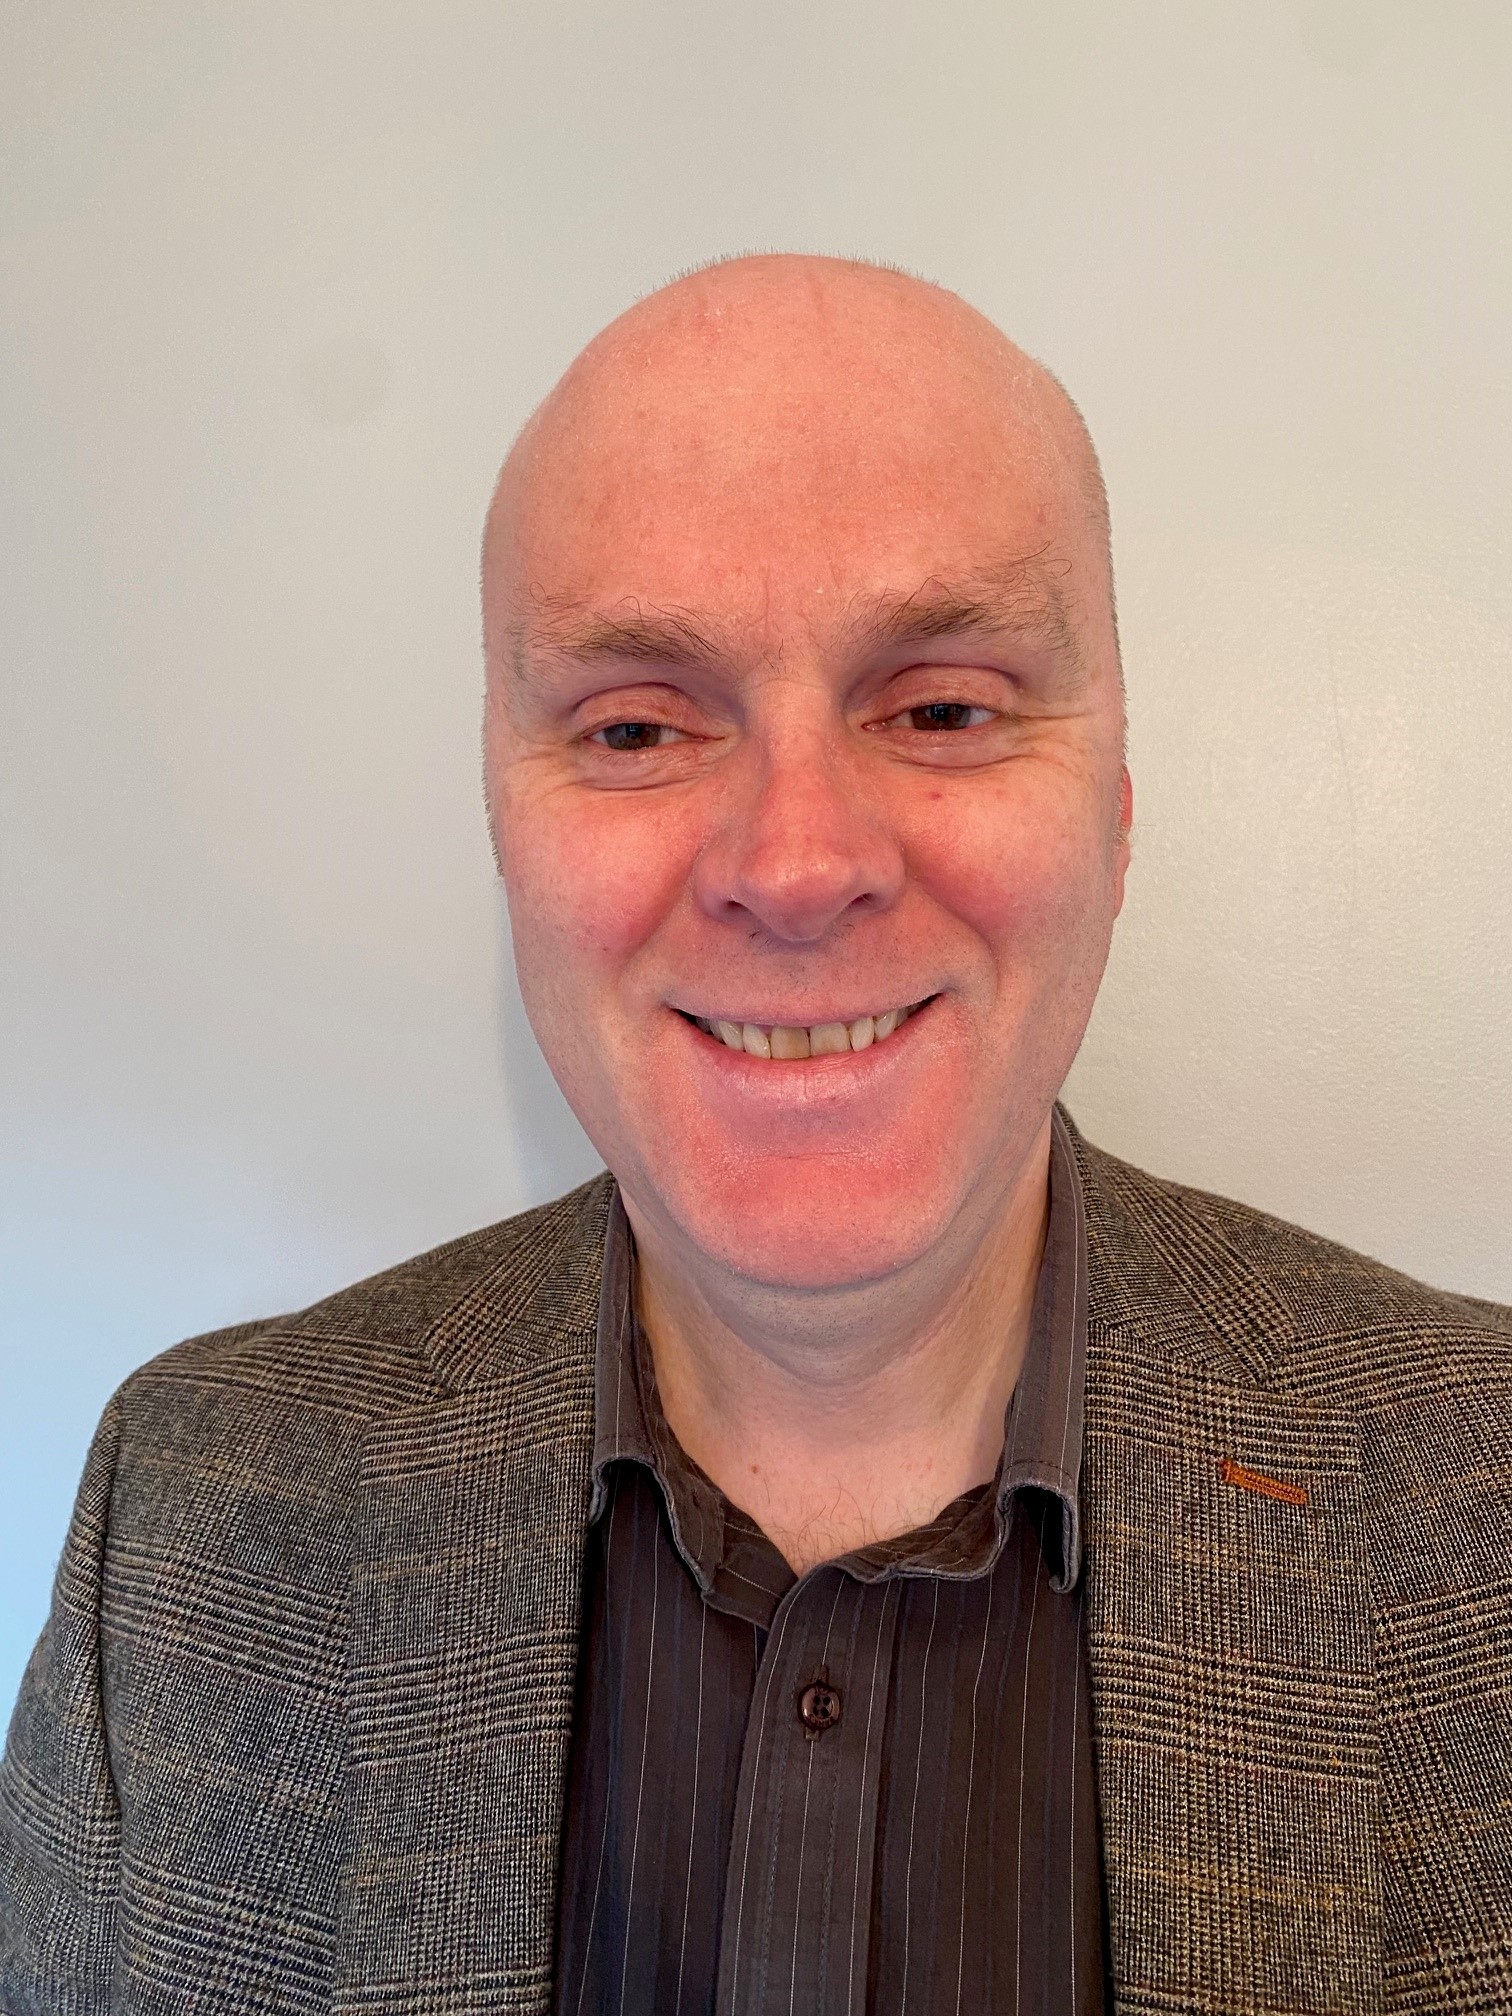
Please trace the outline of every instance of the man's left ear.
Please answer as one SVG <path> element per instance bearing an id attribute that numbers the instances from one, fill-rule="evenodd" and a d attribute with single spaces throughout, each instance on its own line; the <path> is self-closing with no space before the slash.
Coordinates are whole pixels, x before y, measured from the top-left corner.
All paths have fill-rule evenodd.
<path id="1" fill-rule="evenodd" d="M 1126 764 L 1121 771 L 1120 787 L 1116 876 L 1116 896 L 1115 915 L 1122 909 L 1125 891 L 1125 881 L 1132 854 L 1132 830 L 1134 813 L 1132 777 Z"/>

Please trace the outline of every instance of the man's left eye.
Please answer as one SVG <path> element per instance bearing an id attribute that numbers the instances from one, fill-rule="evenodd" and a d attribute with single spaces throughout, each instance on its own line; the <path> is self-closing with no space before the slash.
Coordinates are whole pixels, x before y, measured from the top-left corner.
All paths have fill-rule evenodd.
<path id="1" fill-rule="evenodd" d="M 991 709 L 960 702 L 942 701 L 923 705 L 908 710 L 907 717 L 910 726 L 920 731 L 951 731 L 982 725 L 993 718 Z"/>

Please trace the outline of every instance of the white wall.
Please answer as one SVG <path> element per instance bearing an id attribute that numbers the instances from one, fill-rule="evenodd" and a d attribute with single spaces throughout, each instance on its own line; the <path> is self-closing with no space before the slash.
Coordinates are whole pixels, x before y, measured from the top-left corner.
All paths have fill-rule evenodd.
<path id="1" fill-rule="evenodd" d="M 863 252 L 952 283 L 1067 377 L 1103 446 L 1114 503 L 1140 817 L 1132 900 L 1070 1101 L 1094 1137 L 1161 1170 L 1256 1200 L 1448 1286 L 1512 1300 L 1512 931 L 1509 379 L 1512 15 L 1499 0 L 1018 4 L 1020 0 L 605 0 L 59 4 L 0 18 L 0 724 L 5 1114 L 0 1153 L 0 1706 L 36 1628 L 89 1426 L 125 1370 L 186 1331 L 285 1306 L 573 1182 L 592 1161 L 533 1050 L 515 996 L 478 802 L 475 532 L 509 434 L 584 339 L 635 295 L 703 256 L 756 245 Z"/>

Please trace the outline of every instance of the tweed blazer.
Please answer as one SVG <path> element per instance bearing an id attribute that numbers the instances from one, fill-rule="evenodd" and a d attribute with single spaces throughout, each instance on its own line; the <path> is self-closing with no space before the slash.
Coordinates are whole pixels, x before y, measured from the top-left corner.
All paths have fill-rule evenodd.
<path id="1" fill-rule="evenodd" d="M 595 1323 L 609 1178 L 556 1202 L 437 1250 L 301 1313 L 184 1343 L 131 1377 L 108 1408 L 88 1462 L 44 1634 L 25 1678 L 0 1776 L 0 2006 L 8 2015 L 487 2016 L 550 2009 L 555 1898 L 589 1493 Z M 1090 1291 L 1083 1501 L 1091 1673 L 1116 2006 L 1126 2016 L 1512 2012 L 1512 1313 L 1429 1289 L 1253 1210 L 1156 1180 L 1093 1149 L 1073 1135 L 1087 1201 Z"/>

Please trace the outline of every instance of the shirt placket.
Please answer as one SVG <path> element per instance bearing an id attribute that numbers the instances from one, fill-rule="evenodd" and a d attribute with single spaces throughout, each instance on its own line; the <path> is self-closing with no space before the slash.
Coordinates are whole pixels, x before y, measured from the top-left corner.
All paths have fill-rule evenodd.
<path id="1" fill-rule="evenodd" d="M 899 1604 L 897 1581 L 861 1583 L 837 1567 L 811 1570 L 779 1602 L 763 1649 L 746 1729 L 725 1890 L 716 2010 L 725 2016 L 862 2016 L 866 2000 L 881 1755 Z"/>

